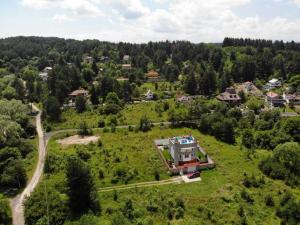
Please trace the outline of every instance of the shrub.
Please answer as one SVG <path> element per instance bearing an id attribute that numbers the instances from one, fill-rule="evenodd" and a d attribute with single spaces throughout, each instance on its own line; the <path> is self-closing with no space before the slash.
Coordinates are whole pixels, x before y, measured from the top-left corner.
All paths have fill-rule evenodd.
<path id="1" fill-rule="evenodd" d="M 155 170 L 154 174 L 155 180 L 159 181 L 160 179 L 160 175 L 158 170 Z"/>
<path id="2" fill-rule="evenodd" d="M 243 199 L 249 203 L 253 203 L 254 201 L 254 199 L 253 198 L 247 190 L 243 189 L 241 192 L 241 196 Z"/>
<path id="3" fill-rule="evenodd" d="M 102 119 L 101 118 L 98 122 L 98 127 L 101 128 L 105 127 L 105 121 Z"/>
<path id="4" fill-rule="evenodd" d="M 83 122 L 80 122 L 78 131 L 78 135 L 83 136 L 87 135 L 91 135 L 92 134 L 92 130 L 90 129 L 85 121 L 81 121 Z"/>
<path id="5" fill-rule="evenodd" d="M 276 204 L 275 203 L 272 196 L 270 194 L 265 197 L 265 202 L 266 206 L 268 206 L 272 207 Z"/>
<path id="6" fill-rule="evenodd" d="M 143 115 L 140 120 L 139 126 L 139 130 L 145 132 L 151 130 L 151 122 L 147 116 Z"/>
<path id="7" fill-rule="evenodd" d="M 80 113 L 84 112 L 86 109 L 86 100 L 84 96 L 77 96 L 75 100 L 75 107 L 77 112 Z"/>

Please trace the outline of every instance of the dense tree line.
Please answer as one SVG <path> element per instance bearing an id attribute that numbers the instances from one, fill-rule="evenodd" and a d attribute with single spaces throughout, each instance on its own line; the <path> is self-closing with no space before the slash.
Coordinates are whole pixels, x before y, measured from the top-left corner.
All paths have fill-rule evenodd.
<path id="1" fill-rule="evenodd" d="M 0 100 L 0 169 L 0 183 L 1 187 L 10 188 L 14 188 L 18 189 L 24 187 L 26 183 L 27 179 L 23 161 L 27 154 L 33 151 L 34 147 L 25 139 L 30 136 L 35 134 L 35 130 L 34 126 L 30 123 L 28 113 L 29 115 L 29 111 L 28 107 L 18 100 Z"/>
<path id="2" fill-rule="evenodd" d="M 80 41 L 55 38 L 26 37 L 0 39 L 0 75 L 4 88 L 1 95 L 6 98 L 26 98 L 30 101 L 45 101 L 46 96 L 55 96 L 62 105 L 71 91 L 80 87 L 88 88 L 93 94 L 92 103 L 97 104 L 100 98 L 104 99 L 109 92 L 115 92 L 119 98 L 129 102 L 136 93 L 135 87 L 145 81 L 145 73 L 151 69 L 158 71 L 162 77 L 171 82 L 180 81 L 183 89 L 190 94 L 200 94 L 210 96 L 218 92 L 223 91 L 234 82 L 253 81 L 260 85 L 272 77 L 276 77 L 285 80 L 293 79 L 295 75 L 300 74 L 300 57 L 299 44 L 294 42 L 286 43 L 279 41 L 224 38 L 223 47 L 217 45 L 200 43 L 196 44 L 185 41 L 150 42 L 146 44 L 116 43 L 103 42 L 96 40 L 90 40 Z M 48 82 L 42 82 L 37 73 L 46 66 L 50 66 L 54 68 L 49 74 Z M 130 55 L 131 70 L 122 70 L 123 55 Z M 85 54 L 93 57 L 94 62 L 90 64 L 82 64 L 82 58 Z M 128 82 L 120 83 L 115 79 L 120 76 L 130 78 Z M 297 83 L 295 89 L 299 88 Z M 22 81 L 26 81 L 25 85 Z"/>
<path id="3" fill-rule="evenodd" d="M 293 41 L 290 42 L 276 41 L 261 39 L 240 38 L 231 38 L 227 37 L 225 38 L 224 38 L 222 46 L 225 47 L 232 46 L 236 47 L 243 46 L 250 46 L 262 48 L 268 47 L 269 49 L 270 47 L 276 50 L 293 50 L 300 51 L 300 44 Z"/>

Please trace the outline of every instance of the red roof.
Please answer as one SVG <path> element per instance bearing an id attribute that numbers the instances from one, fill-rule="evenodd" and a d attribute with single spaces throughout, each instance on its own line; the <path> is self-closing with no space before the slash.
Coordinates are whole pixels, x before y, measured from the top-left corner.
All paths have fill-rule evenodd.
<path id="1" fill-rule="evenodd" d="M 150 70 L 147 74 L 148 77 L 151 78 L 158 78 L 159 76 L 158 72 L 154 71 L 155 70 Z"/>
<path id="2" fill-rule="evenodd" d="M 279 95 L 277 93 L 273 92 L 268 92 L 267 95 L 267 97 L 272 98 L 277 98 Z"/>
<path id="3" fill-rule="evenodd" d="M 187 162 L 189 163 L 185 163 L 179 166 L 176 167 L 180 169 L 186 168 L 198 166 L 200 166 L 200 163 L 198 162 Z"/>
<path id="4" fill-rule="evenodd" d="M 76 96 L 83 95 L 88 95 L 88 91 L 83 89 L 77 89 L 79 90 L 74 90 L 73 92 L 68 95 L 72 96 Z"/>

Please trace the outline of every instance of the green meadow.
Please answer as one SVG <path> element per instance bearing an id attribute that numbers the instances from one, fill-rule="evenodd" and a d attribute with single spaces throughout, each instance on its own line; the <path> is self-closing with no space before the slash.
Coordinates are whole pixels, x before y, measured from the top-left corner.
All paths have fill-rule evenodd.
<path id="1" fill-rule="evenodd" d="M 101 142 L 87 145 L 76 145 L 65 147 L 59 145 L 56 140 L 72 134 L 62 134 L 52 139 L 48 147 L 49 155 L 54 154 L 61 157 L 63 164 L 68 155 L 76 154 L 83 156 L 85 152 L 90 155 L 86 161 L 91 167 L 99 190 L 103 187 L 112 187 L 125 184 L 129 184 L 155 180 L 154 172 L 158 172 L 161 180 L 170 178 L 155 149 L 153 141 L 157 139 L 186 134 L 191 134 L 197 138 L 200 144 L 217 164 L 213 170 L 206 170 L 201 173 L 202 181 L 193 183 L 181 184 L 170 184 L 159 186 L 145 187 L 107 192 L 99 192 L 102 211 L 99 217 L 100 224 L 110 224 L 123 208 L 128 200 L 132 201 L 134 221 L 128 221 L 124 224 L 140 223 L 146 224 L 145 220 L 152 220 L 153 224 L 196 224 L 243 224 L 246 220 L 246 224 L 276 224 L 280 225 L 280 220 L 275 214 L 275 207 L 266 206 L 265 201 L 267 194 L 274 196 L 275 205 L 278 205 L 282 194 L 287 190 L 291 190 L 295 195 L 300 196 L 300 191 L 287 186 L 281 181 L 274 181 L 264 176 L 257 167 L 260 160 L 271 153 L 264 150 L 257 150 L 252 158 L 247 157 L 246 150 L 241 149 L 239 145 L 230 145 L 217 141 L 214 137 L 203 134 L 196 130 L 185 128 L 172 129 L 167 127 L 156 127 L 147 133 L 139 132 L 130 132 L 126 129 L 117 129 L 115 133 L 97 131 L 93 135 L 99 135 Z M 48 176 L 47 182 L 64 192 L 64 178 L 63 167 L 60 171 Z M 264 180 L 264 184 L 257 188 L 244 188 L 243 181 L 246 175 L 253 176 Z M 177 209 L 175 201 L 179 198 L 184 202 L 184 210 L 183 217 L 176 218 Z M 241 197 L 241 192 L 245 189 L 254 202 L 250 203 Z M 242 210 L 245 216 L 242 218 L 239 214 Z M 170 212 L 174 212 L 174 217 L 170 218 Z"/>

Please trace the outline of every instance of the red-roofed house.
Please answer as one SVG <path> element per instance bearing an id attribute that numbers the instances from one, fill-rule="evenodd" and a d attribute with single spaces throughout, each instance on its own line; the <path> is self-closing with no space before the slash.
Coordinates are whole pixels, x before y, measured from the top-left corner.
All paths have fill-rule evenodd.
<path id="1" fill-rule="evenodd" d="M 272 108 L 272 106 L 277 107 L 283 106 L 285 102 L 285 98 L 284 100 L 281 95 L 280 97 L 279 94 L 269 91 L 271 92 L 267 92 L 266 97 L 266 101 Z"/>

